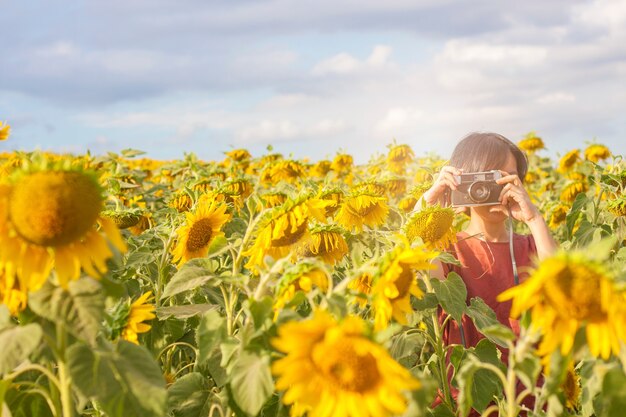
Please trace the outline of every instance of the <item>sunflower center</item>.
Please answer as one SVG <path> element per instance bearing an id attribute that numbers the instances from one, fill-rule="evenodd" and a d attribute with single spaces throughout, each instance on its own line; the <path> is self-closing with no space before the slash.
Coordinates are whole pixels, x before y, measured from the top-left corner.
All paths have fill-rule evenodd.
<path id="1" fill-rule="evenodd" d="M 186 247 L 188 251 L 196 251 L 204 248 L 208 244 L 211 239 L 213 235 L 213 222 L 209 218 L 204 218 L 198 220 L 194 222 L 189 231 L 188 238 L 187 237 Z"/>
<path id="2" fill-rule="evenodd" d="M 315 347 L 313 353 L 313 360 L 315 364 L 332 385 L 337 387 L 343 390 L 360 393 L 366 392 L 374 388 L 381 381 L 381 376 L 376 359 L 369 351 L 362 352 L 356 349 L 355 345 L 356 341 L 343 339 L 342 338 L 341 343 L 326 343 L 322 342 Z"/>
<path id="3" fill-rule="evenodd" d="M 394 282 L 395 285 L 398 291 L 398 295 L 390 300 L 394 300 L 401 299 L 406 296 L 409 292 L 414 276 L 410 268 L 405 265 L 400 263 L 399 265 L 402 269 L 402 271 Z"/>
<path id="4" fill-rule="evenodd" d="M 546 295 L 557 310 L 568 316 L 580 321 L 589 321 L 591 322 L 602 321 L 606 319 L 606 312 L 603 310 L 601 302 L 601 277 L 595 272 L 581 265 L 570 265 L 560 271 L 554 280 L 550 280 L 546 287 Z"/>
<path id="5" fill-rule="evenodd" d="M 30 174 L 19 181 L 13 188 L 10 199 L 9 214 L 12 222 L 18 234 L 24 239 L 34 244 L 44 246 L 62 246 L 78 240 L 84 236 L 94 225 L 102 208 L 103 201 L 100 189 L 97 183 L 85 173 L 70 171 L 49 171 Z"/>
<path id="6" fill-rule="evenodd" d="M 305 234 L 307 227 L 307 222 L 306 220 L 297 226 L 295 230 L 292 230 L 292 227 L 287 227 L 283 232 L 282 236 L 278 238 L 273 238 L 271 242 L 271 247 L 279 247 L 288 246 L 293 244 L 299 241 L 301 237 Z"/>

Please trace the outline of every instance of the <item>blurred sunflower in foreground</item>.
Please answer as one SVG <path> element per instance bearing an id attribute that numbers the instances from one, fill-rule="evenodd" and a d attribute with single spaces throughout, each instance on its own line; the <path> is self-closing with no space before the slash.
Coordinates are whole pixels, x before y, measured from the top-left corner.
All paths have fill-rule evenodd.
<path id="1" fill-rule="evenodd" d="M 291 416 L 298 417 L 306 413 L 310 417 L 332 416 L 337 417 L 381 417 L 401 414 L 407 409 L 407 402 L 403 392 L 420 388 L 420 382 L 392 358 L 385 349 L 366 336 L 367 329 L 363 320 L 354 316 L 349 316 L 339 323 L 325 311 L 317 311 L 312 319 L 284 324 L 278 330 L 278 337 L 272 340 L 274 347 L 287 355 L 273 363 L 272 372 L 276 377 L 276 390 L 285 391 L 283 402 L 291 406 Z"/>
<path id="2" fill-rule="evenodd" d="M 193 212 L 186 212 L 186 223 L 176 231 L 178 238 L 176 245 L 172 250 L 173 258 L 173 262 L 177 263 L 179 267 L 191 259 L 206 256 L 211 243 L 217 236 L 224 235 L 221 231 L 222 226 L 230 219 L 230 215 L 225 212 L 229 208 L 225 203 L 207 199 L 201 199 Z"/>
<path id="3" fill-rule="evenodd" d="M 498 296 L 499 301 L 512 300 L 511 317 L 517 317 L 525 310 L 531 310 L 532 326 L 539 329 L 543 336 L 538 351 L 539 355 L 545 357 L 558 349 L 564 355 L 568 355 L 572 350 L 577 332 L 584 327 L 588 347 L 593 356 L 608 359 L 612 353 L 617 355 L 620 351 L 620 344 L 626 340 L 626 311 L 624 307 L 625 293 L 617 290 L 612 278 L 600 263 L 585 258 L 582 254 L 562 252 L 552 257 L 544 260 L 525 282 L 502 293 Z"/>
<path id="4" fill-rule="evenodd" d="M 12 316 L 17 316 L 17 314 L 25 309 L 27 304 L 27 290 L 22 287 L 20 281 L 14 276 L 6 275 L 2 269 L 0 269 L 0 304 L 7 305 L 9 312 Z"/>
<path id="5" fill-rule="evenodd" d="M 439 253 L 426 251 L 423 247 L 410 248 L 408 241 L 404 241 L 391 252 L 386 255 L 381 262 L 378 272 L 374 278 L 375 283 L 372 289 L 373 299 L 373 305 L 375 312 L 375 330 L 381 330 L 387 327 L 392 317 L 400 324 L 407 324 L 407 314 L 412 312 L 410 297 L 412 295 L 418 298 L 423 298 L 423 293 L 417 283 L 416 271 L 434 269 L 431 261 Z"/>
<path id="6" fill-rule="evenodd" d="M 21 290 L 34 291 L 41 287 L 54 268 L 59 285 L 67 289 L 68 282 L 79 278 L 82 269 L 90 276 L 97 278 L 107 271 L 106 260 L 114 255 L 107 242 L 111 243 L 120 251 L 126 251 L 126 245 L 113 221 L 101 216 L 103 201 L 102 191 L 94 175 L 79 169 L 66 169 L 61 162 L 50 168 L 43 166 L 17 172 L 8 183 L 0 185 L 0 269 L 4 269 L 6 275 L 19 278 Z"/>

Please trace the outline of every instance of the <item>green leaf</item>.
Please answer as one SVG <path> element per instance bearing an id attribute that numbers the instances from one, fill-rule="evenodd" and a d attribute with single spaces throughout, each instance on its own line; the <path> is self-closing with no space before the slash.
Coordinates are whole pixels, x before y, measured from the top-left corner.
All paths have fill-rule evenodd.
<path id="1" fill-rule="evenodd" d="M 494 311 L 481 299 L 477 297 L 475 297 L 470 300 L 470 305 L 467 310 L 467 314 L 473 321 L 477 329 L 493 342 L 503 347 L 507 347 L 507 342 L 513 340 L 515 337 L 511 330 L 499 322 Z"/>
<path id="2" fill-rule="evenodd" d="M 600 397 L 601 405 L 601 413 L 598 415 L 609 417 L 622 417 L 626 408 L 626 376 L 620 367 L 615 367 L 606 374 L 602 385 L 603 387 Z"/>
<path id="3" fill-rule="evenodd" d="M 121 155 L 127 158 L 131 158 L 137 156 L 146 154 L 146 152 L 144 151 L 132 149 L 128 148 L 120 151 Z"/>
<path id="4" fill-rule="evenodd" d="M 274 385 L 270 370 L 269 361 L 269 357 L 265 355 L 261 356 L 255 354 L 245 353 L 238 358 L 232 371 L 230 387 L 235 403 L 247 414 L 251 416 L 256 416 L 274 391 Z"/>
<path id="5" fill-rule="evenodd" d="M 184 292 L 193 290 L 205 284 L 215 278 L 215 275 L 204 266 L 198 266 L 188 263 L 187 263 L 177 272 L 174 275 L 165 287 L 161 300 Z"/>
<path id="6" fill-rule="evenodd" d="M 485 369 L 481 369 L 476 372 L 474 376 L 474 384 L 472 384 L 472 395 L 474 402 L 473 408 L 480 412 L 484 411 L 493 399 L 494 395 L 498 395 L 503 389 L 501 380 L 491 371 Z M 478 343 L 474 349 L 474 353 L 482 363 L 489 363 L 499 368 L 501 371 L 506 372 L 504 364 L 500 361 L 499 352 L 494 344 L 487 339 L 483 339 Z"/>
<path id="7" fill-rule="evenodd" d="M 467 289 L 461 277 L 456 272 L 450 272 L 448 275 L 446 280 L 441 280 L 435 279 L 431 281 L 433 287 L 436 295 L 444 310 L 454 318 L 459 323 L 461 322 L 463 314 L 466 310 L 466 305 Z"/>
<path id="8" fill-rule="evenodd" d="M 43 332 L 38 323 L 32 323 L 22 326 L 7 327 L 0 331 L 0 375 L 7 374 L 17 367 L 18 365 L 29 357 L 31 353 L 36 350 L 41 342 Z"/>
<path id="9" fill-rule="evenodd" d="M 273 314 L 273 299 L 267 296 L 258 301 L 254 299 L 250 299 L 248 302 L 250 313 L 253 319 L 254 327 L 257 330 L 264 326 L 263 325 L 267 323 L 271 323 L 272 318 Z"/>
<path id="10" fill-rule="evenodd" d="M 201 374 L 197 372 L 192 372 L 176 380 L 168 389 L 168 408 L 170 412 L 173 412 L 176 417 L 204 417 L 209 415 L 211 391 L 211 385 L 207 379 Z"/>
<path id="11" fill-rule="evenodd" d="M 448 252 L 440 252 L 436 259 L 437 259 L 443 263 L 459 266 L 461 266 L 461 262 L 450 253 Z"/>
<path id="12" fill-rule="evenodd" d="M 104 295 L 102 287 L 98 281 L 88 278 L 83 278 L 76 281 L 71 281 L 67 291 L 48 282 L 39 290 L 29 295 L 29 307 L 38 315 L 55 323 L 64 324 L 66 329 L 77 338 L 93 343 L 101 329 L 101 324 L 103 320 L 104 306 Z"/>
<path id="13" fill-rule="evenodd" d="M 178 305 L 163 307 L 158 307 L 155 312 L 159 320 L 165 320 L 169 318 L 173 317 L 177 319 L 186 319 L 218 308 L 217 306 L 210 304 L 193 304 L 189 305 Z"/>
<path id="14" fill-rule="evenodd" d="M 160 368 L 149 352 L 143 347 L 121 340 L 116 346 L 101 346 L 95 349 L 83 343 L 76 343 L 67 350 L 67 358 L 70 374 L 75 388 L 86 397 L 96 400 L 109 417 L 126 417 L 130 416 L 159 417 L 166 415 L 166 395 L 165 382 Z"/>
<path id="15" fill-rule="evenodd" d="M 577 196 L 569 212 L 566 217 L 566 224 L 567 236 L 570 240 L 572 236 L 572 232 L 576 222 L 582 213 L 582 209 L 588 201 L 588 198 L 585 193 L 581 193 L 577 195 Z"/>
<path id="16" fill-rule="evenodd" d="M 201 318 L 196 332 L 197 344 L 199 352 L 198 355 L 197 362 L 201 364 L 210 358 L 214 350 L 218 347 L 221 342 L 225 340 L 227 335 L 226 324 L 226 319 L 216 310 L 210 310 L 203 314 Z"/>
<path id="17" fill-rule="evenodd" d="M 498 378 L 494 373 L 480 367 L 481 361 L 476 355 L 469 355 L 462 365 L 456 379 L 459 387 L 459 393 L 457 399 L 459 410 L 461 416 L 467 416 L 473 406 L 478 412 L 483 411 L 498 391 Z"/>
<path id="18" fill-rule="evenodd" d="M 411 298 L 411 302 L 412 306 L 415 311 L 421 311 L 430 310 L 435 308 L 439 305 L 439 301 L 436 295 L 432 293 L 425 293 L 423 297 L 420 299 L 413 297 Z"/>

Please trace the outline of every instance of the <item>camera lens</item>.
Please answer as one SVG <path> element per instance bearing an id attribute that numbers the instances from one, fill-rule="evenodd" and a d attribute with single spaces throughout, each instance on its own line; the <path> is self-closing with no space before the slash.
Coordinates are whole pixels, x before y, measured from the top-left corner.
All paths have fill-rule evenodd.
<path id="1" fill-rule="evenodd" d="M 468 190 L 468 194 L 471 200 L 476 203 L 481 203 L 487 200 L 491 193 L 490 187 L 486 183 L 482 182 L 474 182 L 469 186 Z"/>

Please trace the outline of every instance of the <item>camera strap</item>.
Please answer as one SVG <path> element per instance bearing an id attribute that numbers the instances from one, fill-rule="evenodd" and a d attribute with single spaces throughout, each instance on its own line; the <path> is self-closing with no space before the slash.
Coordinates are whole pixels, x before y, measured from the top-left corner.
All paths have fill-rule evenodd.
<path id="1" fill-rule="evenodd" d="M 518 274 L 514 251 L 513 234 L 513 223 L 511 210 L 509 205 L 507 205 L 508 212 L 509 216 L 508 220 L 509 224 L 509 246 L 512 265 L 513 274 L 514 278 L 514 284 L 517 286 L 519 283 L 519 276 Z"/>

